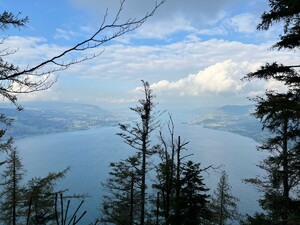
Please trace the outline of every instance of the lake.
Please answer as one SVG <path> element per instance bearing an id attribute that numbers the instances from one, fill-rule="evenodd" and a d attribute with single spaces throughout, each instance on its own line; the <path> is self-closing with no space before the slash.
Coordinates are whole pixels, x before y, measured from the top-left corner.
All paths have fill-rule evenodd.
<path id="1" fill-rule="evenodd" d="M 102 128 L 71 132 L 37 136 L 20 139 L 15 141 L 21 155 L 28 178 L 36 176 L 46 176 L 48 172 L 57 172 L 62 170 L 69 166 L 70 170 L 64 180 L 59 183 L 59 187 L 68 187 L 70 193 L 81 194 L 87 194 L 92 197 L 87 199 L 83 207 L 88 211 L 85 221 L 92 222 L 96 217 L 100 215 L 99 208 L 102 190 L 101 183 L 105 181 L 109 170 L 108 166 L 110 162 L 118 161 L 134 153 L 134 150 L 128 147 L 115 133 L 119 132 L 118 127 L 104 127 Z M 183 124 L 175 125 L 176 134 L 190 142 L 188 146 L 189 152 L 192 153 L 191 159 L 196 162 L 201 162 L 202 168 L 210 165 L 217 166 L 222 165 L 229 175 L 229 180 L 232 187 L 232 193 L 240 199 L 239 206 L 239 210 L 243 213 L 247 213 L 251 214 L 259 210 L 257 202 L 258 194 L 253 186 L 243 183 L 242 179 L 253 177 L 263 172 L 256 167 L 263 154 L 256 151 L 257 143 L 251 139 L 227 132 L 207 129 L 202 127 Z M 220 174 L 211 170 L 208 174 L 204 173 L 206 185 L 213 191 L 219 179 Z M 77 204 L 75 200 L 73 204 Z"/>

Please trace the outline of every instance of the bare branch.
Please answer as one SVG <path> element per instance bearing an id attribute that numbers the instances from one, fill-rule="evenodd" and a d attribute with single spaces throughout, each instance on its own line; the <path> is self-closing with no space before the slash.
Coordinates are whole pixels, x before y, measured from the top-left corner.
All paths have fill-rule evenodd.
<path id="1" fill-rule="evenodd" d="M 155 12 L 166 0 L 160 0 L 160 2 L 155 4 L 152 10 L 147 13 L 140 19 L 130 18 L 124 22 L 119 21 L 126 0 L 121 0 L 120 7 L 113 20 L 110 24 L 107 24 L 108 11 L 107 10 L 98 29 L 88 38 L 80 42 L 58 54 L 34 66 L 22 69 L 10 63 L 4 61 L 2 57 L 14 54 L 17 50 L 11 50 L 7 48 L 0 50 L 0 94 L 17 106 L 17 99 L 16 94 L 23 93 L 27 93 L 49 89 L 56 81 L 56 79 L 49 79 L 56 72 L 68 69 L 71 66 L 92 59 L 101 55 L 105 50 L 101 50 L 97 53 L 76 58 L 68 59 L 71 53 L 77 53 L 97 48 L 112 40 L 136 29 L 140 27 L 149 17 L 153 16 Z M 24 26 L 28 19 L 27 17 L 23 19 L 18 18 L 19 15 L 15 16 L 10 13 L 5 13 L 0 16 L 0 29 L 8 28 L 9 25 L 20 27 Z M 38 77 L 38 82 L 31 79 L 32 77 Z M 6 38 L 3 38 L 0 42 L 0 44 L 3 44 Z"/>

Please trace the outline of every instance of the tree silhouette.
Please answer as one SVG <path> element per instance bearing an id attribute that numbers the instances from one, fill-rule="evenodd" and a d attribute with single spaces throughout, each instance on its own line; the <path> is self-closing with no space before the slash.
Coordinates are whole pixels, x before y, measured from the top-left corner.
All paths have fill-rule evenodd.
<path id="1" fill-rule="evenodd" d="M 157 117 L 159 114 L 154 111 L 155 104 L 154 103 L 154 96 L 148 82 L 142 81 L 144 98 L 139 100 L 139 105 L 134 108 L 129 108 L 139 116 L 139 121 L 135 121 L 132 126 L 128 124 L 120 124 L 119 126 L 122 132 L 117 133 L 126 143 L 137 151 L 137 153 L 141 159 L 141 166 L 140 171 L 141 175 L 140 200 L 141 207 L 140 212 L 140 225 L 144 225 L 146 212 L 145 213 L 146 199 L 146 184 L 147 162 L 147 158 L 154 153 L 151 144 L 150 135 L 158 126 Z"/>
<path id="2" fill-rule="evenodd" d="M 13 142 L 10 142 L 8 152 L 5 163 L 6 167 L 1 175 L 1 183 L 0 202 L 1 200 L 0 209 L 0 219 L 4 224 L 11 225 L 16 225 L 24 215 L 24 210 L 23 206 L 24 196 L 23 197 L 24 190 L 24 186 L 22 186 L 22 181 L 24 173 L 24 169 L 17 149 L 13 146 Z"/>
<path id="3" fill-rule="evenodd" d="M 239 218 L 239 214 L 237 209 L 237 205 L 238 199 L 232 195 L 231 190 L 231 188 L 229 184 L 228 177 L 227 173 L 223 170 L 216 189 L 213 194 L 212 199 L 212 205 L 214 213 L 214 216 L 216 220 L 218 225 L 225 225 L 227 220 L 236 220 Z"/>
<path id="4" fill-rule="evenodd" d="M 161 127 L 159 134 L 159 141 L 160 143 L 155 146 L 156 155 L 158 156 L 160 161 L 156 167 L 156 182 L 152 185 L 153 189 L 157 191 L 159 203 L 156 208 L 157 208 L 156 213 L 158 217 L 162 216 L 164 225 L 171 224 L 171 221 L 180 221 L 179 214 L 180 209 L 175 205 L 179 202 L 181 187 L 180 181 L 181 169 L 181 162 L 182 158 L 180 155 L 181 151 L 184 150 L 188 142 L 184 141 L 183 144 L 180 140 L 181 137 L 175 138 L 175 130 L 173 121 L 171 116 L 169 113 L 169 119 L 167 123 L 167 128 Z M 167 133 L 168 139 L 166 136 Z M 176 218 L 175 213 L 177 216 Z"/>
<path id="5" fill-rule="evenodd" d="M 40 178 L 36 177 L 29 180 L 24 191 L 24 201 L 26 202 L 24 205 L 25 211 L 26 216 L 27 214 L 27 219 L 28 223 L 36 225 L 45 225 L 55 221 L 55 196 L 59 192 L 55 190 L 55 187 L 58 180 L 63 179 L 68 169 L 64 170 L 65 171 L 54 173 L 55 172 L 49 173 L 45 178 Z M 64 192 L 61 190 L 60 192 Z"/>
<path id="6" fill-rule="evenodd" d="M 208 207 L 209 199 L 209 195 L 205 193 L 209 190 L 204 183 L 204 179 L 202 175 L 203 170 L 200 167 L 200 163 L 195 163 L 189 160 L 182 166 L 181 191 L 180 200 L 180 204 L 181 216 L 183 220 L 182 223 L 184 225 L 192 225 L 203 224 L 205 220 L 210 220 L 211 216 L 211 211 Z"/>
<path id="7" fill-rule="evenodd" d="M 140 167 L 140 160 L 138 156 L 132 156 L 117 163 L 111 163 L 110 166 L 112 170 L 109 174 L 109 176 L 106 182 L 102 184 L 107 194 L 104 195 L 102 201 L 102 214 L 100 222 L 107 223 L 111 223 L 117 225 L 131 225 L 139 223 L 140 207 L 140 195 L 141 175 L 139 167 Z"/>
<path id="8" fill-rule="evenodd" d="M 300 65 L 284 65 L 277 62 L 267 63 L 255 72 L 247 74 L 246 78 L 250 80 L 256 78 L 268 80 L 272 79 L 284 83 L 287 88 L 287 92 L 279 92 L 276 90 L 267 90 L 264 97 L 258 97 L 253 100 L 257 103 L 254 116 L 261 120 L 264 129 L 267 129 L 272 135 L 258 149 L 265 150 L 270 153 L 261 163 L 259 167 L 266 171 L 267 175 L 264 177 L 259 177 L 255 179 L 246 180 L 257 185 L 264 194 L 263 198 L 260 201 L 260 205 L 268 211 L 268 215 L 273 222 L 285 225 L 296 216 L 295 213 L 299 211 L 298 200 L 294 194 L 299 187 L 299 144 L 300 132 L 299 128 L 300 112 L 299 102 L 300 90 L 300 77 L 297 70 Z M 280 23 L 283 27 L 283 33 L 279 36 L 279 40 L 272 46 L 278 50 L 285 49 L 290 49 L 297 50 L 300 45 L 300 5 L 299 1 L 269 0 L 270 12 L 264 12 L 261 18 L 261 22 L 257 28 L 263 30 L 267 30 L 275 23 Z"/>

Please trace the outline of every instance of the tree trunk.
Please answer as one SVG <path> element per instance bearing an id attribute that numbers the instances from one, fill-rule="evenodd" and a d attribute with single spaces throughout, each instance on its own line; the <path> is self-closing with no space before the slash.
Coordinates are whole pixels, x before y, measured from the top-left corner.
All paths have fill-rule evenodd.
<path id="1" fill-rule="evenodd" d="M 146 153 L 147 149 L 146 145 L 147 137 L 145 130 L 142 139 L 143 143 L 142 148 L 142 167 L 141 171 L 142 175 L 141 182 L 141 208 L 140 221 L 140 225 L 144 225 L 145 221 L 145 197 L 146 185 L 145 180 L 146 176 Z"/>
<path id="2" fill-rule="evenodd" d="M 283 153 L 282 151 L 283 160 L 282 164 L 283 168 L 283 188 L 284 206 L 284 212 L 282 220 L 283 220 L 283 225 L 287 225 L 289 210 L 289 177 L 288 172 L 289 174 L 288 161 L 288 136 L 287 131 L 288 133 L 288 122 L 287 118 L 284 119 L 284 123 L 283 130 L 284 128 L 283 135 L 284 133 L 283 144 Z"/>
<path id="3" fill-rule="evenodd" d="M 134 199 L 134 174 L 132 171 L 131 176 L 131 183 L 130 198 L 130 225 L 133 225 L 133 215 Z"/>
<path id="4" fill-rule="evenodd" d="M 180 155 L 181 147 L 180 135 L 178 138 L 177 161 L 176 174 L 176 200 L 175 217 L 175 223 L 173 224 L 180 225 L 181 223 L 180 206 L 179 207 L 180 201 L 180 191 L 181 187 L 180 182 L 180 163 L 181 159 Z"/>
<path id="5" fill-rule="evenodd" d="M 12 193 L 13 191 L 12 199 L 13 213 L 12 224 L 15 225 L 16 225 L 16 209 L 17 205 L 16 200 L 16 188 L 17 190 L 16 185 L 17 180 L 16 173 L 16 154 L 14 150 L 13 155 L 13 188 Z"/>

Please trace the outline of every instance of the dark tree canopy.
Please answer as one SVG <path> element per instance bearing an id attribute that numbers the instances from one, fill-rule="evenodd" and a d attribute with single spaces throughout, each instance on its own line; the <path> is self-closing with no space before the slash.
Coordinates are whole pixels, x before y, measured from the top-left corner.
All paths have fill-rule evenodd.
<path id="1" fill-rule="evenodd" d="M 111 172 L 109 172 L 109 176 L 105 183 L 102 184 L 102 185 L 107 193 L 103 197 L 102 204 L 102 215 L 100 221 L 104 223 L 109 223 L 117 225 L 131 225 L 139 223 L 140 207 L 140 190 L 141 176 L 139 168 L 140 166 L 140 160 L 138 156 L 131 156 L 126 159 L 119 162 L 114 163 L 110 163 Z"/>
<path id="2" fill-rule="evenodd" d="M 27 22 L 29 21 L 28 17 L 20 18 L 19 19 L 19 14 L 17 15 L 15 15 L 11 12 L 4 11 L 1 15 L 0 13 L 0 29 L 3 30 L 8 29 L 10 25 L 16 28 L 25 27 Z"/>
<path id="3" fill-rule="evenodd" d="M 299 48 L 300 44 L 300 2 L 296 0 L 269 0 L 270 12 L 264 12 L 261 17 L 262 21 L 258 26 L 258 29 L 267 30 L 275 23 L 283 22 L 284 27 L 282 36 L 280 34 L 280 40 L 273 46 L 279 49 L 284 48 L 292 49 Z"/>
<path id="4" fill-rule="evenodd" d="M 300 159 L 299 155 L 300 137 L 300 128 L 299 124 L 300 118 L 300 80 L 299 69 L 300 65 L 284 65 L 280 63 L 275 62 L 271 63 L 267 63 L 255 72 L 247 74 L 246 78 L 250 80 L 254 78 L 268 80 L 272 79 L 284 83 L 287 91 L 269 90 L 265 91 L 265 96 L 252 99 L 256 102 L 256 110 L 253 115 L 261 121 L 263 128 L 268 130 L 270 133 L 269 137 L 263 142 L 259 148 L 261 150 L 267 151 L 268 155 L 260 162 L 259 167 L 266 172 L 265 176 L 247 180 L 257 185 L 263 193 L 263 197 L 259 201 L 262 208 L 266 210 L 266 218 L 262 215 L 257 214 L 253 221 L 253 224 L 259 220 L 272 221 L 271 223 L 287 225 L 299 215 L 299 198 L 297 195 L 300 185 L 299 166 Z M 275 23 L 283 25 L 283 34 L 280 35 L 280 40 L 273 46 L 279 50 L 284 49 L 298 50 L 300 43 L 300 2 L 293 0 L 269 0 L 270 11 L 263 13 L 258 29 L 267 30 Z"/>
<path id="5" fill-rule="evenodd" d="M 269 12 L 264 12 L 261 18 L 261 22 L 257 28 L 261 30 L 268 30 L 275 23 L 283 24 L 283 33 L 280 37 L 280 41 L 273 46 L 279 49 L 285 48 L 297 50 L 300 45 L 300 2 L 293 0 L 269 0 L 270 10 Z M 276 80 L 284 82 L 288 87 L 299 88 L 300 84 L 300 77 L 297 69 L 300 65 L 284 65 L 277 62 L 267 63 L 258 70 L 256 72 L 250 73 L 245 77 L 250 80 L 254 78 L 265 79 L 267 80 L 272 78 Z"/>

